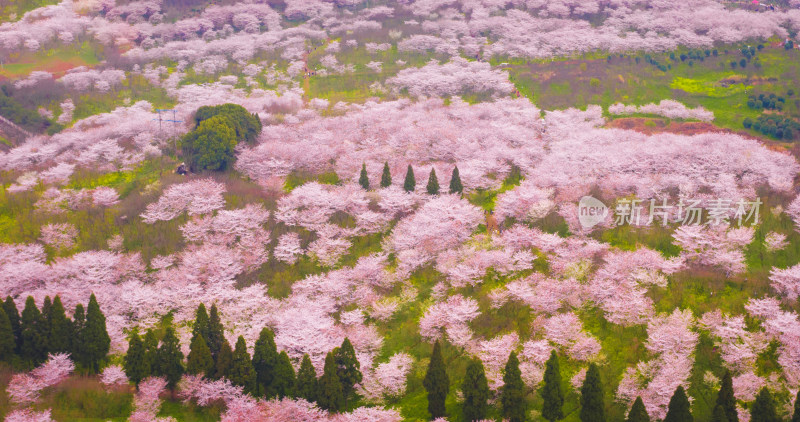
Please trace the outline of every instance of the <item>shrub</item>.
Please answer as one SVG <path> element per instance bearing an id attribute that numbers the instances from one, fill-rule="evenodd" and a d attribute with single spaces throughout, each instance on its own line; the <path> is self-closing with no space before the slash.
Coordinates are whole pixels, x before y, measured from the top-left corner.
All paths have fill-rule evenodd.
<path id="1" fill-rule="evenodd" d="M 195 113 L 194 121 L 197 127 L 201 122 L 216 116 L 222 116 L 228 121 L 228 125 L 235 130 L 236 137 L 238 141 L 254 142 L 256 138 L 261 131 L 262 127 L 260 120 L 257 115 L 249 113 L 246 109 L 239 105 L 230 103 L 216 106 L 204 106 L 199 108 Z"/>
<path id="2" fill-rule="evenodd" d="M 185 135 L 181 143 L 181 147 L 193 171 L 212 170 L 224 170 L 235 161 L 234 151 L 237 141 L 236 132 L 229 124 L 229 118 L 224 116 L 215 116 L 200 122 L 197 128 Z"/>

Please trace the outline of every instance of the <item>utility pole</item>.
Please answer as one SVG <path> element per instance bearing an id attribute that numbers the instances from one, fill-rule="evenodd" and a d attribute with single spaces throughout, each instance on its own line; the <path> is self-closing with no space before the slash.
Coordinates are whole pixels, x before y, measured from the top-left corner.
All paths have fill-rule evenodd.
<path id="1" fill-rule="evenodd" d="M 175 124 L 182 122 L 182 121 L 177 120 L 176 115 L 176 109 L 155 109 L 158 113 L 159 129 L 159 135 L 161 135 L 162 127 L 162 122 L 171 122 Z M 161 112 L 173 112 L 173 118 L 171 119 L 167 118 L 166 120 L 162 118 Z M 177 144 L 177 139 L 173 138 L 176 157 L 178 155 Z M 154 122 L 157 119 L 153 119 Z"/>

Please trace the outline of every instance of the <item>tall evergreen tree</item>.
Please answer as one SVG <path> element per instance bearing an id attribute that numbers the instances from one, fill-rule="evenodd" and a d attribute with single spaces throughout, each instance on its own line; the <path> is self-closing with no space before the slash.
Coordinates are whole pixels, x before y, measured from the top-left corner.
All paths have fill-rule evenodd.
<path id="1" fill-rule="evenodd" d="M 542 416 L 547 420 L 552 422 L 564 418 L 563 409 L 564 397 L 561 388 L 561 377 L 559 363 L 555 351 L 552 351 L 550 357 L 547 361 L 543 380 L 544 382 L 541 392 L 543 403 Z"/>
<path id="2" fill-rule="evenodd" d="M 190 344 L 190 351 L 187 357 L 187 361 L 186 372 L 195 375 L 202 374 L 209 379 L 213 376 L 214 366 L 214 362 L 210 351 L 202 334 L 199 334 L 193 338 Z"/>
<path id="3" fill-rule="evenodd" d="M 370 189 L 370 185 L 365 163 L 362 163 L 362 168 L 360 172 L 359 183 L 364 190 L 368 190 Z"/>
<path id="4" fill-rule="evenodd" d="M 403 187 L 406 192 L 413 192 L 416 186 L 416 182 L 412 166 L 409 163 L 407 170 L 405 178 Z"/>
<path id="5" fill-rule="evenodd" d="M 319 380 L 319 387 L 317 393 L 317 404 L 323 409 L 333 412 L 337 412 L 344 408 L 344 396 L 341 383 L 337 374 L 337 370 L 336 361 L 333 352 L 329 352 L 326 356 L 324 370 L 323 374 Z"/>
<path id="6" fill-rule="evenodd" d="M 272 387 L 274 370 L 277 365 L 278 357 L 277 347 L 274 341 L 274 334 L 272 330 L 265 327 L 261 331 L 254 347 L 253 360 L 253 365 L 256 372 L 257 387 L 258 389 L 257 394 L 269 398 L 273 397 L 276 393 Z"/>
<path id="7" fill-rule="evenodd" d="M 714 409 L 712 413 L 711 422 L 728 422 L 727 416 L 725 410 L 722 405 L 718 404 L 717 404 Z"/>
<path id="8" fill-rule="evenodd" d="M 45 348 L 46 340 L 42 335 L 41 327 L 42 323 L 42 316 L 34 301 L 33 297 L 29 296 L 26 300 L 25 308 L 23 310 L 21 320 L 21 335 L 22 341 L 20 353 L 22 359 L 35 365 L 37 365 L 46 359 Z"/>
<path id="9" fill-rule="evenodd" d="M 347 408 L 348 400 L 354 393 L 354 386 L 362 381 L 362 374 L 360 371 L 360 364 L 356 357 L 354 349 L 349 339 L 345 338 L 341 346 L 333 350 L 337 368 L 337 374 L 341 384 L 344 397 L 344 406 Z"/>
<path id="10" fill-rule="evenodd" d="M 691 414 L 689 401 L 684 389 L 683 386 L 678 386 L 669 403 L 667 413 L 664 419 L 664 422 L 693 422 L 693 418 Z"/>
<path id="11" fill-rule="evenodd" d="M 385 162 L 384 165 L 381 178 L 380 185 L 383 189 L 384 188 L 391 186 L 392 182 L 391 172 L 387 162 Z"/>
<path id="12" fill-rule="evenodd" d="M 798 391 L 795 401 L 793 415 L 790 421 L 791 422 L 800 422 L 800 391 Z"/>
<path id="13" fill-rule="evenodd" d="M 463 382 L 461 388 L 464 399 L 464 403 L 462 409 L 462 419 L 466 422 L 485 420 L 488 409 L 488 400 L 490 393 L 484 367 L 480 359 L 475 358 L 471 360 L 466 369 L 466 374 Z"/>
<path id="14" fill-rule="evenodd" d="M 224 330 L 216 303 L 212 305 L 209 312 L 208 333 L 207 344 L 216 363 L 219 354 L 225 341 Z"/>
<path id="15" fill-rule="evenodd" d="M 231 369 L 233 362 L 233 351 L 229 343 L 224 339 L 215 363 L 215 371 L 214 378 L 217 379 L 224 377 L 229 377 Z"/>
<path id="16" fill-rule="evenodd" d="M 275 368 L 272 387 L 278 398 L 290 397 L 294 397 L 295 385 L 296 382 L 294 369 L 288 355 L 285 351 L 282 351 L 278 357 L 277 364 Z"/>
<path id="17" fill-rule="evenodd" d="M 86 324 L 85 307 L 78 302 L 73 313 L 73 318 L 71 326 L 70 352 L 72 357 L 78 364 L 83 362 L 82 358 L 84 355 L 83 334 Z"/>
<path id="18" fill-rule="evenodd" d="M 129 339 L 129 344 L 127 353 L 124 360 L 124 369 L 128 379 L 135 383 L 137 387 L 143 379 L 150 375 L 150 365 L 146 357 L 144 345 L 138 333 L 134 332 Z"/>
<path id="19" fill-rule="evenodd" d="M 751 422 L 777 422 L 781 420 L 777 415 L 774 399 L 769 391 L 766 387 L 763 387 L 758 394 L 754 403 L 751 409 Z"/>
<path id="20" fill-rule="evenodd" d="M 632 406 L 629 412 L 627 417 L 626 422 L 650 422 L 650 418 L 644 405 L 641 397 L 637 397 Z"/>
<path id="21" fill-rule="evenodd" d="M 434 345 L 433 350 L 427 372 L 423 382 L 423 385 L 427 392 L 428 400 L 428 410 L 433 419 L 446 416 L 445 401 L 449 391 L 449 378 L 446 372 L 446 367 L 441 354 L 440 345 L 438 341 Z"/>
<path id="22" fill-rule="evenodd" d="M 580 420 L 583 422 L 605 422 L 606 418 L 605 416 L 604 397 L 599 369 L 596 364 L 592 363 L 589 367 L 581 389 L 581 403 Z"/>
<path id="23" fill-rule="evenodd" d="M 106 320 L 101 310 L 94 294 L 91 294 L 86 316 L 86 325 L 82 333 L 82 337 L 81 341 L 83 345 L 84 361 L 88 369 L 95 373 L 99 372 L 101 360 L 105 358 L 110 348 L 110 338 L 107 332 L 106 325 Z"/>
<path id="24" fill-rule="evenodd" d="M 208 346 L 209 336 L 209 316 L 205 306 L 202 302 L 198 307 L 195 314 L 195 320 L 193 325 L 191 341 L 194 341 L 197 336 L 202 336 L 207 346 Z"/>
<path id="25" fill-rule="evenodd" d="M 460 194 L 463 193 L 463 186 L 460 177 L 459 171 L 457 166 L 455 166 L 452 173 L 449 188 L 449 193 L 453 194 L 456 193 Z"/>
<path id="26" fill-rule="evenodd" d="M 3 307 L 11 325 L 15 341 L 15 351 L 19 352 L 21 344 L 21 325 L 19 312 L 13 299 L 11 296 L 7 296 L 7 297 L 3 303 Z"/>
<path id="27" fill-rule="evenodd" d="M 46 357 L 50 351 L 49 347 L 50 343 L 52 304 L 51 298 L 49 296 L 45 296 L 41 310 L 41 316 L 39 329 L 40 335 L 44 342 L 43 347 L 43 353 Z"/>
<path id="28" fill-rule="evenodd" d="M 722 378 L 719 392 L 716 401 L 716 405 L 720 405 L 725 412 L 726 416 L 728 422 L 739 422 L 738 417 L 738 413 L 736 407 L 736 400 L 734 396 L 734 392 L 732 382 L 732 377 L 730 371 L 726 371 Z"/>
<path id="29" fill-rule="evenodd" d="M 512 352 L 509 357 L 505 366 L 503 378 L 504 384 L 501 390 L 501 394 L 502 416 L 512 422 L 522 422 L 526 420 L 527 406 L 525 398 L 525 386 L 521 376 L 521 372 L 519 368 L 519 362 L 516 353 Z"/>
<path id="30" fill-rule="evenodd" d="M 0 306 L 0 361 L 9 362 L 13 359 L 15 352 L 16 344 L 13 329 L 4 309 Z"/>
<path id="31" fill-rule="evenodd" d="M 427 193 L 430 195 L 438 195 L 440 190 L 437 176 L 433 167 L 431 170 L 426 188 Z"/>
<path id="32" fill-rule="evenodd" d="M 318 382 L 315 369 L 307 353 L 305 354 L 302 359 L 300 367 L 297 374 L 297 378 L 295 394 L 296 398 L 302 398 L 310 402 L 317 401 Z"/>
<path id="33" fill-rule="evenodd" d="M 148 375 L 157 373 L 159 369 L 157 366 L 158 364 L 158 340 L 153 329 L 148 329 L 143 338 L 143 342 L 145 365 Z"/>
<path id="34" fill-rule="evenodd" d="M 251 357 L 247 351 L 246 343 L 243 337 L 239 336 L 236 343 L 232 358 L 232 363 L 228 377 L 232 384 L 243 387 L 245 393 L 249 394 L 254 392 L 256 388 L 256 374 L 252 364 Z"/>
<path id="35" fill-rule="evenodd" d="M 49 325 L 50 332 L 48 338 L 48 348 L 51 353 L 62 353 L 69 352 L 70 348 L 71 326 L 71 322 L 67 316 L 60 297 L 56 295 L 53 301 L 50 312 Z"/>
<path id="36" fill-rule="evenodd" d="M 183 362 L 184 356 L 180 348 L 180 344 L 173 327 L 169 326 L 166 330 L 157 354 L 157 359 L 158 375 L 165 377 L 167 381 L 169 389 L 174 390 L 184 373 L 184 369 Z"/>

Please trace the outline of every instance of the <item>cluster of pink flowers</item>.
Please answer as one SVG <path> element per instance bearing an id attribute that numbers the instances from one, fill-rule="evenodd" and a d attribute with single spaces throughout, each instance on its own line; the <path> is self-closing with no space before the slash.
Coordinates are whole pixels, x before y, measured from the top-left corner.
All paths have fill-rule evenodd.
<path id="1" fill-rule="evenodd" d="M 696 108 L 689 108 L 679 102 L 672 100 L 663 100 L 657 104 L 653 103 L 639 106 L 617 103 L 609 106 L 608 110 L 610 114 L 617 115 L 628 115 L 637 113 L 642 114 L 649 114 L 661 116 L 673 119 L 688 119 L 709 122 L 714 120 L 714 114 L 701 106 Z"/>
<path id="2" fill-rule="evenodd" d="M 223 193 L 225 192 L 225 186 L 210 179 L 198 179 L 184 183 L 173 185 L 166 189 L 157 202 L 149 205 L 141 216 L 146 223 L 151 224 L 157 221 L 166 221 L 171 220 L 185 212 L 191 215 L 200 215 L 212 212 L 223 207 L 224 203 Z"/>
<path id="3" fill-rule="evenodd" d="M 724 225 L 683 225 L 675 230 L 673 234 L 676 244 L 682 248 L 681 256 L 686 258 L 688 262 L 696 263 L 701 265 L 718 266 L 729 274 L 739 273 L 745 271 L 744 248 L 752 242 L 754 231 L 753 227 L 740 227 L 727 229 Z"/>
<path id="4" fill-rule="evenodd" d="M 468 94 L 509 95 L 515 87 L 508 80 L 508 76 L 504 72 L 492 69 L 489 63 L 469 61 L 458 57 L 453 57 L 448 63 L 441 65 L 435 60 L 420 68 L 410 68 L 401 70 L 396 76 L 386 82 L 400 90 L 405 90 L 414 97 L 429 96 L 436 96 L 445 97 Z"/>
<path id="5" fill-rule="evenodd" d="M 27 404 L 32 403 L 38 400 L 41 390 L 56 385 L 67 377 L 74 369 L 74 364 L 69 358 L 69 354 L 60 353 L 58 354 L 51 354 L 46 362 L 38 367 L 27 373 L 21 373 L 13 375 L 6 390 L 10 398 L 14 403 L 23 404 Z"/>
<path id="6" fill-rule="evenodd" d="M 159 397 L 165 390 L 167 383 L 165 379 L 157 377 L 148 377 L 139 384 L 137 393 L 134 398 L 134 411 L 128 419 L 132 422 L 166 422 L 175 421 L 172 417 L 162 418 L 157 417 L 162 402 Z"/>
<path id="7" fill-rule="evenodd" d="M 68 249 L 72 247 L 77 236 L 78 232 L 74 225 L 67 223 L 52 223 L 44 225 L 40 229 L 40 241 L 57 249 Z"/>
<path id="8" fill-rule="evenodd" d="M 121 365 L 108 365 L 103 371 L 101 377 L 101 381 L 105 386 L 109 387 L 123 385 L 127 385 L 129 381 L 125 372 Z"/>

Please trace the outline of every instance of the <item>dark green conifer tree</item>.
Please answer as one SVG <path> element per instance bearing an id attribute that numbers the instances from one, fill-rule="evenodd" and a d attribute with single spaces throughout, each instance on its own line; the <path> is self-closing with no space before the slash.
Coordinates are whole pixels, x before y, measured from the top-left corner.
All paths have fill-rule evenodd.
<path id="1" fill-rule="evenodd" d="M 354 349 L 349 339 L 345 338 L 341 346 L 337 348 L 333 352 L 337 367 L 337 375 L 342 385 L 342 390 L 344 397 L 344 406 L 347 407 L 349 398 L 354 394 L 354 386 L 362 381 L 362 374 L 360 371 L 360 364 L 356 357 Z"/>
<path id="2" fill-rule="evenodd" d="M 214 378 L 217 379 L 224 377 L 229 377 L 231 369 L 233 362 L 233 351 L 230 345 L 227 340 L 223 340 L 223 342 L 216 360 L 215 363 L 215 373 Z"/>
<path id="3" fill-rule="evenodd" d="M 145 367 L 147 370 L 148 374 L 156 374 L 158 371 L 158 340 L 153 329 L 148 329 L 143 338 L 143 343 L 145 362 Z"/>
<path id="4" fill-rule="evenodd" d="M 20 353 L 22 359 L 34 365 L 42 363 L 46 359 L 45 348 L 46 340 L 42 335 L 41 324 L 42 326 L 42 316 L 34 301 L 33 297 L 29 296 L 26 300 L 25 308 L 23 310 L 21 318 L 21 333 L 22 341 Z"/>
<path id="5" fill-rule="evenodd" d="M 504 384 L 501 390 L 501 396 L 502 416 L 512 422 L 522 422 L 526 420 L 527 408 L 527 404 L 525 398 L 525 386 L 521 376 L 521 372 L 519 368 L 519 362 L 516 353 L 512 352 L 509 357 L 505 366 L 503 378 Z"/>
<path id="6" fill-rule="evenodd" d="M 256 390 L 256 374 L 252 362 L 251 357 L 247 351 L 246 343 L 243 337 L 239 336 L 236 343 L 232 358 L 232 363 L 228 377 L 232 384 L 243 387 L 245 393 L 251 394 Z"/>
<path id="7" fill-rule="evenodd" d="M 131 334 L 129 341 L 129 345 L 127 353 L 125 357 L 123 366 L 128 379 L 134 383 L 138 387 L 139 383 L 145 378 L 150 375 L 150 365 L 146 357 L 144 345 L 138 333 L 135 332 Z"/>
<path id="8" fill-rule="evenodd" d="M 216 304 L 212 304 L 209 312 L 208 333 L 207 344 L 215 361 L 216 362 L 222 347 L 225 342 L 224 331 L 218 309 Z"/>
<path id="9" fill-rule="evenodd" d="M 413 192 L 416 186 L 416 182 L 412 166 L 409 163 L 408 167 L 404 182 L 404 190 L 407 192 Z"/>
<path id="10" fill-rule="evenodd" d="M 437 340 L 434 345 L 433 350 L 427 371 L 423 383 L 423 385 L 427 392 L 428 400 L 428 410 L 433 419 L 446 416 L 445 401 L 449 391 L 449 378 L 446 372 L 446 367 L 442 357 L 440 344 Z"/>
<path id="11" fill-rule="evenodd" d="M 581 405 L 580 418 L 581 422 L 605 422 L 606 419 L 605 414 L 604 397 L 599 369 L 596 364 L 592 363 L 589 367 L 581 389 Z"/>
<path id="12" fill-rule="evenodd" d="M 86 325 L 82 332 L 82 336 L 81 341 L 83 345 L 84 361 L 87 368 L 93 373 L 97 373 L 100 368 L 100 362 L 104 359 L 108 352 L 110 347 L 110 338 L 107 332 L 106 325 L 106 320 L 101 310 L 94 294 L 91 294 L 86 316 Z"/>
<path id="13" fill-rule="evenodd" d="M 548 421 L 553 422 L 564 418 L 563 409 L 564 397 L 561 388 L 561 376 L 558 358 L 554 350 L 552 351 L 550 357 L 547 361 L 543 381 L 544 383 L 541 392 L 543 403 L 542 416 Z"/>
<path id="14" fill-rule="evenodd" d="M 453 170 L 451 177 L 449 189 L 449 193 L 453 194 L 456 193 L 460 194 L 463 193 L 463 186 L 460 177 L 459 171 L 456 165 Z"/>
<path id="15" fill-rule="evenodd" d="M 272 330 L 265 327 L 261 331 L 257 340 L 254 346 L 253 361 L 253 365 L 256 372 L 257 388 L 258 388 L 257 395 L 264 396 L 268 398 L 274 397 L 276 393 L 273 388 L 273 376 L 274 370 L 277 364 L 278 356 L 277 347 L 274 341 L 274 334 Z"/>
<path id="16" fill-rule="evenodd" d="M 758 394 L 755 401 L 752 406 L 751 411 L 751 422 L 777 422 L 781 420 L 777 415 L 774 399 L 769 391 L 766 387 L 763 387 Z"/>
<path id="17" fill-rule="evenodd" d="M 169 326 L 166 330 L 160 346 L 157 353 L 157 359 L 158 375 L 165 377 L 169 389 L 174 390 L 184 373 L 184 369 L 183 362 L 184 356 L 180 348 L 180 344 L 173 327 Z"/>
<path id="18" fill-rule="evenodd" d="M 637 397 L 632 406 L 629 412 L 627 417 L 626 422 L 650 422 L 650 419 L 641 397 Z"/>
<path id="19" fill-rule="evenodd" d="M 391 172 L 387 162 L 385 162 L 384 165 L 381 178 L 380 187 L 385 188 L 391 186 L 392 182 Z"/>
<path id="20" fill-rule="evenodd" d="M 344 405 L 344 395 L 342 389 L 342 385 L 337 374 L 337 370 L 336 361 L 333 352 L 329 352 L 326 356 L 323 375 L 319 378 L 319 387 L 317 393 L 317 404 L 323 409 L 333 412 L 337 412 L 343 409 Z"/>
<path id="21" fill-rule="evenodd" d="M 206 346 L 208 346 L 209 337 L 209 316 L 207 311 L 205 305 L 201 303 L 198 307 L 195 314 L 195 320 L 193 325 L 191 342 L 198 336 L 202 336 L 206 342 Z"/>
<path id="22" fill-rule="evenodd" d="M 52 302 L 50 296 L 45 296 L 41 310 L 41 316 L 39 329 L 40 335 L 44 342 L 43 348 L 43 352 L 46 357 L 50 351 L 49 347 L 50 343 L 51 324 Z"/>
<path id="23" fill-rule="evenodd" d="M 718 404 L 717 404 L 714 409 L 712 413 L 711 422 L 728 422 L 727 416 L 725 410 L 722 405 Z"/>
<path id="24" fill-rule="evenodd" d="M 427 193 L 430 195 L 438 195 L 440 190 L 437 176 L 433 167 L 431 170 L 426 188 Z"/>
<path id="25" fill-rule="evenodd" d="M 194 336 L 190 344 L 190 351 L 187 357 L 187 362 L 186 371 L 188 374 L 197 375 L 201 374 L 209 379 L 213 376 L 214 368 L 214 362 L 210 351 L 202 334 L 199 334 Z"/>
<path id="26" fill-rule="evenodd" d="M 790 421 L 791 422 L 800 422 L 800 391 L 798 391 L 794 404 L 794 408 L 793 415 Z"/>
<path id="27" fill-rule="evenodd" d="M 466 369 L 466 374 L 461 389 L 464 398 L 464 402 L 462 408 L 462 419 L 466 422 L 471 422 L 485 419 L 488 411 L 488 401 L 490 393 L 483 363 L 480 359 L 475 358 L 471 360 Z"/>
<path id="28" fill-rule="evenodd" d="M 370 184 L 367 172 L 365 163 L 362 163 L 362 168 L 360 173 L 359 182 L 359 183 L 364 190 L 369 190 L 370 186 Z"/>
<path id="29" fill-rule="evenodd" d="M 50 312 L 50 321 L 49 325 L 50 331 L 48 341 L 49 341 L 48 348 L 51 353 L 65 353 L 70 351 L 70 340 L 72 323 L 66 315 L 62 302 L 58 295 L 54 298 Z"/>
<path id="30" fill-rule="evenodd" d="M 693 418 L 690 409 L 690 404 L 684 390 L 683 386 L 678 386 L 669 403 L 667 413 L 664 419 L 664 422 L 693 422 Z"/>
<path id="31" fill-rule="evenodd" d="M 318 382 L 315 369 L 307 353 L 305 354 L 301 362 L 301 365 L 298 371 L 297 378 L 296 389 L 295 394 L 297 398 L 302 398 L 310 402 L 317 401 Z"/>
<path id="32" fill-rule="evenodd" d="M 0 361 L 7 362 L 11 362 L 15 354 L 16 344 L 13 329 L 4 309 L 4 307 L 0 307 Z"/>
<path id="33" fill-rule="evenodd" d="M 728 422 L 738 422 L 738 413 L 736 407 L 736 401 L 734 394 L 732 382 L 732 378 L 730 371 L 726 371 L 722 378 L 719 392 L 716 401 L 716 405 L 720 405 L 725 412 L 726 416 Z"/>
<path id="34" fill-rule="evenodd" d="M 85 330 L 86 322 L 85 309 L 83 304 L 77 303 L 73 314 L 73 318 L 71 326 L 71 332 L 72 336 L 70 340 L 70 351 L 72 359 L 77 363 L 82 363 L 83 349 L 83 331 Z"/>
<path id="35" fill-rule="evenodd" d="M 11 325 L 14 336 L 16 346 L 14 351 L 19 352 L 21 344 L 21 327 L 20 316 L 18 310 L 14 301 L 11 296 L 7 296 L 3 304 L 3 307 Z"/>
<path id="36" fill-rule="evenodd" d="M 272 388 L 275 392 L 277 397 L 281 398 L 288 397 L 294 397 L 295 384 L 296 382 L 294 369 L 286 352 L 282 351 L 278 357 L 277 364 L 274 371 L 274 377 L 272 385 Z"/>

